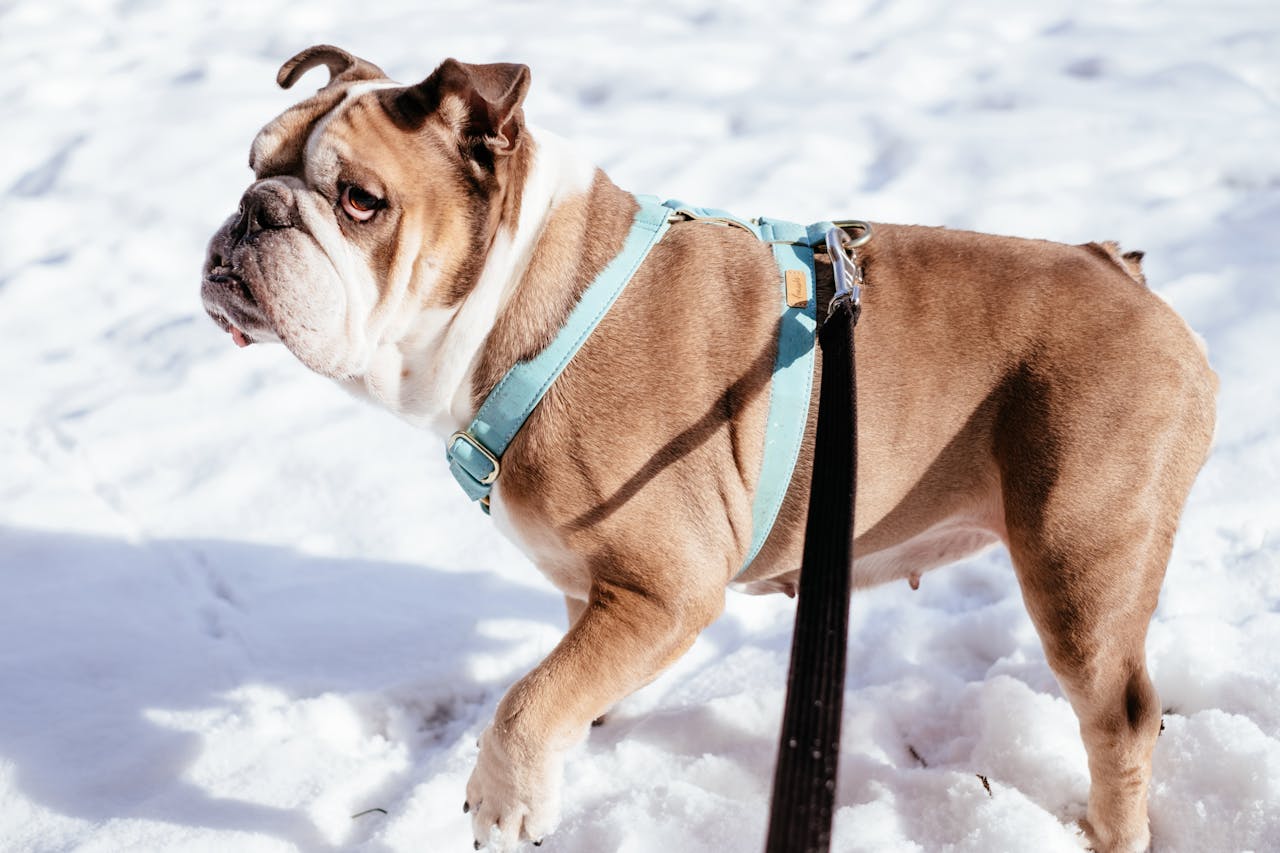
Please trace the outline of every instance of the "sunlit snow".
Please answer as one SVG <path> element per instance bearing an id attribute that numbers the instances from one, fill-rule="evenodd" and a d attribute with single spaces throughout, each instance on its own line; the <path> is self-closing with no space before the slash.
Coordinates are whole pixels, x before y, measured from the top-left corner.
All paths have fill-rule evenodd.
<path id="1" fill-rule="evenodd" d="M 1222 381 L 1217 446 L 1188 504 L 1149 643 L 1151 670 L 1167 714 L 1155 755 L 1150 817 L 1158 851 L 1280 851 L 1280 16 L 1276 2 L 952 2 L 410 3 L 20 1 L 0 4 L 0 834 L 0 851 L 364 851 L 470 851 L 470 825 L 461 808 L 477 736 L 504 690 L 557 643 L 564 621 L 560 596 L 456 489 L 438 443 L 307 373 L 282 347 L 237 348 L 202 312 L 197 287 L 205 242 L 247 185 L 246 153 L 257 128 L 301 96 L 275 88 L 278 64 L 312 42 L 341 44 L 407 81 L 423 78 L 441 58 L 525 61 L 534 71 L 527 115 L 581 145 L 624 187 L 752 215 L 918 222 L 1077 242 L 1108 238 L 1145 251 L 1148 280 L 1204 337 Z M 998 551 L 925 576 L 917 593 L 904 582 L 854 596 L 835 851 L 1077 851 L 1089 776 L 1074 717 L 1047 667 L 1005 555 Z M 563 824 L 542 850 L 710 853 L 761 849 L 794 602 L 730 595 L 726 613 L 670 672 L 623 704 L 568 758 Z"/>

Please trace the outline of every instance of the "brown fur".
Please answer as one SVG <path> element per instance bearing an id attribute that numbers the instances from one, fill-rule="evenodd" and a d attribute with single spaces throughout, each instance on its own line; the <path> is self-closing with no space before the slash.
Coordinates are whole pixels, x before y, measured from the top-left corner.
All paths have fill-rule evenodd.
<path id="1" fill-rule="evenodd" d="M 934 228 L 876 224 L 872 241 L 858 252 L 868 281 L 857 336 L 858 472 L 853 583 L 862 586 L 918 575 L 994 542 L 1005 543 L 1048 660 L 1081 722 L 1092 778 L 1087 825 L 1099 851 L 1137 851 L 1147 844 L 1146 795 L 1160 706 L 1145 669 L 1144 642 L 1184 500 L 1212 440 L 1216 379 L 1187 325 L 1144 286 L 1139 253 L 1122 253 L 1114 242 L 1074 246 Z M 497 823 L 508 842 L 536 837 L 553 823 L 561 753 L 598 716 L 675 660 L 722 609 L 725 584 L 735 579 L 753 591 L 794 590 L 807 500 L 814 417 L 775 528 L 755 562 L 735 578 L 751 540 L 751 504 L 760 470 L 781 287 L 770 249 L 739 229 L 688 221 L 675 224 L 509 446 L 493 499 L 494 513 L 567 597 L 571 629 L 547 659 L 512 687 L 498 708 L 467 790 L 479 836 Z M 519 105 L 529 78 L 522 66 L 467 66 L 451 60 L 421 84 L 371 95 L 343 113 L 332 130 L 352 155 L 330 165 L 305 163 L 301 138 L 344 97 L 347 70 L 368 71 L 324 50 L 281 70 L 292 81 L 307 62 L 328 64 L 336 76 L 330 86 L 268 126 L 254 146 L 257 175 L 318 173 L 322 195 L 353 179 L 372 183 L 396 203 L 377 228 L 349 227 L 379 280 L 394 280 L 396 265 L 434 257 L 447 271 L 433 291 L 383 296 L 392 315 L 401 298 L 448 307 L 465 303 L 498 229 L 514 224 L 531 154 Z M 471 391 L 477 405 L 510 366 L 544 348 L 582 291 L 621 246 L 636 206 L 633 198 L 598 173 L 589 191 L 556 207 L 475 362 Z M 831 292 L 829 265 L 820 257 L 819 305 Z"/>
<path id="2" fill-rule="evenodd" d="M 1160 707 L 1145 670 L 1143 646 L 1183 501 L 1212 439 L 1216 381 L 1188 329 L 1112 248 L 1082 247 L 929 228 L 877 224 L 873 241 L 861 251 L 867 279 L 857 352 L 859 436 L 854 580 L 857 586 L 909 577 L 997 541 L 1007 544 L 1047 656 L 1079 716 L 1093 771 L 1089 829 L 1099 850 L 1125 850 L 1146 844 L 1145 792 Z M 675 226 L 509 450 L 500 492 L 518 534 L 535 543 L 540 567 L 590 606 L 549 660 L 514 688 L 498 714 L 509 736 L 558 741 L 655 675 L 721 610 L 721 587 L 737 571 L 750 538 L 750 509 L 767 405 L 778 275 L 766 250 L 736 230 L 694 223 Z M 808 453 L 802 453 L 781 518 L 761 555 L 738 581 L 784 590 L 796 581 L 809 476 Z M 498 366 L 540 346 L 565 311 L 562 305 L 536 330 L 497 328 L 487 355 Z M 543 286 L 552 293 L 567 263 L 578 288 L 599 264 L 572 252 L 581 237 L 568 222 Z M 614 188 L 598 183 L 590 204 L 615 194 L 617 210 L 629 209 Z M 477 375 L 480 400 L 498 369 Z M 627 217 L 609 225 L 619 243 Z M 572 681 L 555 675 L 572 665 Z"/>

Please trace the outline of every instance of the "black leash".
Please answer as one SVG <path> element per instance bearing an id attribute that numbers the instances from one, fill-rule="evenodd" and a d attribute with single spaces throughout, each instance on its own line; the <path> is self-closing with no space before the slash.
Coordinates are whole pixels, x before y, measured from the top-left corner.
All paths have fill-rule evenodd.
<path id="1" fill-rule="evenodd" d="M 822 353 L 821 383 L 811 486 L 786 699 L 765 853 L 825 853 L 829 849 L 838 763 L 846 659 L 856 473 L 856 393 L 854 365 L 854 329 L 860 313 L 858 291 L 861 275 L 848 251 L 870 238 L 869 225 L 858 240 L 850 241 L 842 234 L 836 246 L 829 240 L 838 293 L 817 335 Z"/>

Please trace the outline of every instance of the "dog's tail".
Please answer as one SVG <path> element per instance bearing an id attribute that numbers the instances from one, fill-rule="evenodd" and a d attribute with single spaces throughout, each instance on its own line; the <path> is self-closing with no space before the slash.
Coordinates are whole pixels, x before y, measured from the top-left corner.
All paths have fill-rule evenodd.
<path id="1" fill-rule="evenodd" d="M 1135 281 L 1146 287 L 1146 279 L 1141 267 L 1141 262 L 1145 255 L 1144 251 L 1132 251 L 1121 253 L 1119 244 L 1114 241 L 1104 241 L 1100 243 L 1093 242 L 1086 244 L 1086 248 L 1104 256 L 1113 262 Z"/>

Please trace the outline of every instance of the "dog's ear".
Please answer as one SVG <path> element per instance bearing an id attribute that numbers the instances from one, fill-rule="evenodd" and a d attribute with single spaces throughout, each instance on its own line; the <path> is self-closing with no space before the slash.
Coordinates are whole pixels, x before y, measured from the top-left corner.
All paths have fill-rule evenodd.
<path id="1" fill-rule="evenodd" d="M 379 67 L 332 45 L 320 44 L 307 48 L 286 61 L 277 72 L 277 84 L 285 89 L 289 89 L 308 71 L 321 65 L 328 66 L 330 79 L 323 88 L 327 88 L 335 84 L 368 80 L 383 79 L 387 76 Z"/>
<path id="2" fill-rule="evenodd" d="M 494 155 L 510 154 L 521 144 L 524 131 L 522 104 L 531 81 L 528 66 L 513 63 L 468 64 L 449 58 L 420 84 L 399 90 L 388 90 L 382 95 L 383 105 L 396 124 L 404 129 L 417 129 L 434 113 L 468 146 L 482 146 Z"/>
<path id="3" fill-rule="evenodd" d="M 314 95 L 288 109 L 260 131 L 250 149 L 249 165 L 258 177 L 295 169 L 303 154 L 307 136 L 318 120 L 342 100 L 347 90 L 345 84 L 368 80 L 381 80 L 387 77 L 380 68 L 337 47 L 322 44 L 307 48 L 284 63 L 277 74 L 277 82 L 282 88 L 289 89 L 308 71 L 321 65 L 329 69 L 330 77 L 327 83 Z"/>

